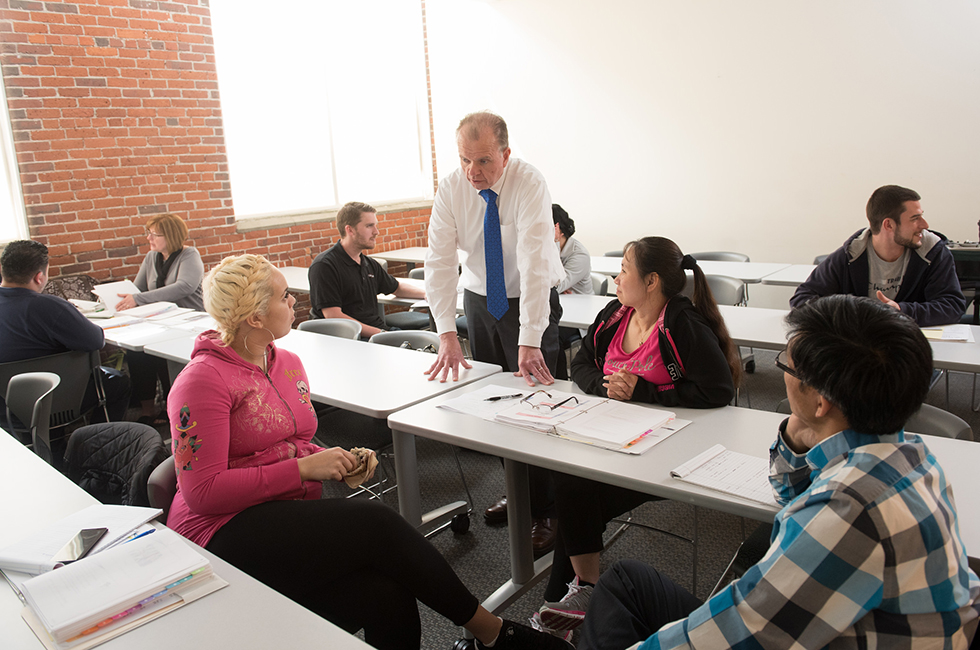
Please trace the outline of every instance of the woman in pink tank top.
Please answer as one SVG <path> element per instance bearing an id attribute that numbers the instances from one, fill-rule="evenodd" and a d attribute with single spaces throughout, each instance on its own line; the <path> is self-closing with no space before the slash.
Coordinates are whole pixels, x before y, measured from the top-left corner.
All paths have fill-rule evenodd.
<path id="1" fill-rule="evenodd" d="M 680 407 L 709 408 L 723 407 L 733 399 L 741 370 L 740 359 L 702 272 L 693 257 L 683 254 L 673 241 L 659 237 L 646 237 L 626 245 L 620 274 L 616 277 L 617 297 L 597 316 L 572 363 L 572 380 L 586 392 L 614 399 Z M 581 623 L 591 586 L 599 578 L 603 531 L 608 521 L 654 497 L 576 477 L 556 474 L 556 506 L 559 524 L 551 577 L 539 615 L 542 626 L 565 631 Z M 694 273 L 692 299 L 681 295 L 686 286 L 688 269 Z"/>

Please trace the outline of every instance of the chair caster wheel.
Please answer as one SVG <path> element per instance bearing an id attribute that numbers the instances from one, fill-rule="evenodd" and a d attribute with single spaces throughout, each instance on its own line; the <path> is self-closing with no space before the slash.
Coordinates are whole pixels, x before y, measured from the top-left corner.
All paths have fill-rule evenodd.
<path id="1" fill-rule="evenodd" d="M 455 642 L 453 646 L 453 650 L 476 650 L 476 644 L 475 639 L 460 639 Z"/>
<path id="2" fill-rule="evenodd" d="M 746 362 L 745 367 L 745 372 L 749 374 L 753 374 L 756 369 L 756 364 L 754 360 Z"/>
<path id="3" fill-rule="evenodd" d="M 453 533 L 458 534 L 464 534 L 469 530 L 470 520 L 468 513 L 462 513 L 454 516 L 450 523 L 450 528 Z"/>

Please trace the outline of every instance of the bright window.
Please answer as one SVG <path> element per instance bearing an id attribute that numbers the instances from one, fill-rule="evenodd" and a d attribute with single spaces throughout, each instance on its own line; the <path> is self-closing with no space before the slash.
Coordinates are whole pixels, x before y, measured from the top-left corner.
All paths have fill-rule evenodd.
<path id="1" fill-rule="evenodd" d="M 275 4 L 262 0 L 211 0 L 212 26 L 225 139 L 236 215 L 240 218 L 286 212 L 300 212 L 335 207 L 352 200 L 380 202 L 431 197 L 433 191 L 420 3 L 407 0 L 338 1 L 330 0 L 284 0 Z"/>
<path id="2" fill-rule="evenodd" d="M 4 242 L 27 238 L 28 231 L 24 211 L 18 170 L 9 121 L 2 77 L 0 77 L 0 133 L 0 171 L 2 175 L 0 182 L 0 242 Z"/>

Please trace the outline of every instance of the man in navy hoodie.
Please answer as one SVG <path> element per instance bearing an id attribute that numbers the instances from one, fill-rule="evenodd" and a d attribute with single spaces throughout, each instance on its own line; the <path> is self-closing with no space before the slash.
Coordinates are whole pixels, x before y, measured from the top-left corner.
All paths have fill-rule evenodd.
<path id="1" fill-rule="evenodd" d="M 790 307 L 797 308 L 818 297 L 836 294 L 848 294 L 875 298 L 909 316 L 921 327 L 957 323 L 965 311 L 966 303 L 958 281 L 952 256 L 945 244 L 945 238 L 928 230 L 918 192 L 898 186 L 889 185 L 878 188 L 869 199 L 866 209 L 869 227 L 857 232 L 815 269 L 790 300 Z"/>

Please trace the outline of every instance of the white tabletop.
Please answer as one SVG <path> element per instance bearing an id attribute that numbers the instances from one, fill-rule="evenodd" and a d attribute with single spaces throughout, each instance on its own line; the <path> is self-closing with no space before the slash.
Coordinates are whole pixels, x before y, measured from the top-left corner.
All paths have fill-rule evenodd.
<path id="1" fill-rule="evenodd" d="M 180 648 L 206 650 L 217 648 L 249 649 L 326 647 L 347 650 L 370 650 L 366 644 L 188 541 L 190 545 L 209 559 L 217 575 L 229 582 L 229 586 L 99 646 L 106 649 L 172 650 L 178 638 Z M 0 491 L 4 496 L 0 506 L 0 548 L 16 542 L 48 524 L 93 504 L 97 501 L 4 432 L 0 431 Z M 5 580 L 0 579 L 0 645 L 6 650 L 39 650 L 43 647 L 20 616 L 23 605 Z"/>
<path id="2" fill-rule="evenodd" d="M 371 253 L 371 257 L 386 260 L 390 262 L 404 262 L 416 264 L 424 264 L 427 247 L 409 247 L 407 248 L 399 249 L 385 252 Z"/>
<path id="3" fill-rule="evenodd" d="M 599 312 L 615 297 L 584 294 L 559 294 L 559 299 L 563 312 L 560 322 L 560 326 L 575 328 L 586 329 L 591 326 Z"/>
<path id="4" fill-rule="evenodd" d="M 719 309 L 736 345 L 781 351 L 786 345 L 786 329 L 785 320 L 788 310 L 727 306 L 720 305 Z M 933 368 L 975 373 L 980 371 L 980 326 L 970 326 L 975 342 L 930 341 L 933 353 Z"/>
<path id="5" fill-rule="evenodd" d="M 786 268 L 767 276 L 762 279 L 762 284 L 768 285 L 787 286 L 797 286 L 806 281 L 816 266 L 812 264 L 793 264 Z"/>
<path id="6" fill-rule="evenodd" d="M 106 343 L 118 346 L 124 349 L 138 352 L 143 350 L 146 345 L 177 338 L 182 338 L 192 334 L 188 331 L 147 322 L 128 326 L 116 327 L 104 330 L 104 335 Z M 142 332 L 147 332 L 134 338 L 134 335 Z"/>
<path id="7" fill-rule="evenodd" d="M 705 275 L 722 275 L 736 278 L 746 283 L 759 283 L 767 276 L 782 270 L 791 265 L 783 263 L 729 262 L 719 261 L 702 261 L 698 263 Z M 621 269 L 622 257 L 591 256 L 591 271 L 612 276 L 618 275 Z"/>
<path id="8" fill-rule="evenodd" d="M 299 355 L 308 375 L 312 397 L 317 401 L 378 418 L 384 418 L 393 412 L 501 371 L 500 366 L 474 361 L 471 369 L 461 369 L 459 382 L 429 381 L 424 373 L 435 360 L 435 355 L 418 351 L 373 344 L 297 330 L 293 330 L 277 342 L 277 346 Z M 194 337 L 183 337 L 145 346 L 145 352 L 184 364 L 190 360 Z"/>
<path id="9" fill-rule="evenodd" d="M 388 420 L 392 429 L 523 462 L 667 498 L 759 520 L 772 520 L 776 508 L 686 483 L 670 476 L 670 471 L 717 443 L 728 449 L 768 459 L 768 450 L 785 415 L 730 406 L 718 409 L 671 409 L 679 418 L 692 420 L 691 424 L 642 455 L 632 456 L 488 421 L 438 408 L 438 404 L 457 395 L 447 395 L 392 414 Z M 980 464 L 980 445 L 972 442 L 928 436 L 927 444 L 941 462 L 955 493 L 961 495 L 959 514 L 961 534 L 968 550 L 980 555 L 980 514 L 967 499 L 980 492 L 980 478 L 976 469 Z M 519 390 L 526 389 L 521 379 L 504 374 L 479 381 L 460 389 L 467 392 L 491 383 Z M 559 390 L 582 393 L 572 382 L 557 381 L 555 387 Z"/>

